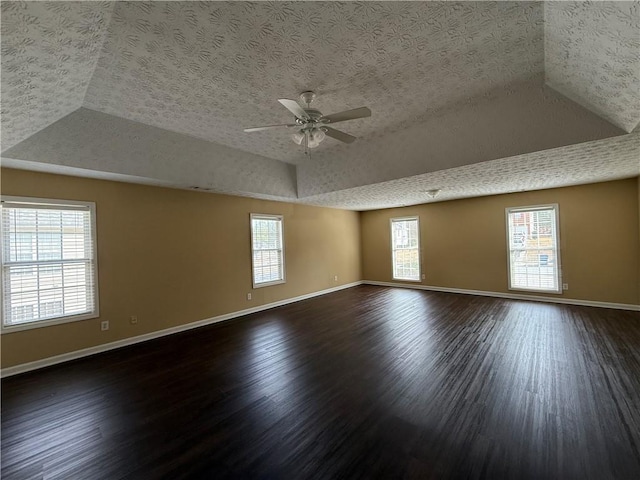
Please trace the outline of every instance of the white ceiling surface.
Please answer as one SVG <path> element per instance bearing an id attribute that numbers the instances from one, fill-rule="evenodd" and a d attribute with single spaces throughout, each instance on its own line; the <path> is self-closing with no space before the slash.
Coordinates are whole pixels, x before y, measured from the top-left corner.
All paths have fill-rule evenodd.
<path id="1" fill-rule="evenodd" d="M 423 202 L 425 189 L 444 188 L 439 200 L 623 178 L 640 174 L 638 134 L 625 135 L 640 122 L 640 2 L 198 2 L 2 2 L 2 162 L 8 166 L 187 188 L 193 186 L 219 192 L 354 209 L 368 209 Z M 373 111 L 372 117 L 335 126 L 362 139 L 348 146 L 327 137 L 309 160 L 289 138 L 287 130 L 246 134 L 243 127 L 292 121 L 289 113 L 275 100 L 295 97 L 306 88 L 318 91 L 317 107 L 326 114 L 366 105 Z M 606 155 L 606 163 L 594 160 L 594 151 Z"/>
<path id="2" fill-rule="evenodd" d="M 49 2 L 4 2 L 0 2 L 1 16 L 1 63 L 2 151 L 18 143 L 82 106 L 86 92 L 100 54 L 114 5 L 109 2 L 77 2 L 73 5 Z"/>
<path id="3" fill-rule="evenodd" d="M 110 114 L 185 133 L 253 153 L 293 163 L 304 161 L 299 149 L 293 148 L 287 131 L 246 134 L 241 127 L 292 122 L 292 115 L 275 100 L 279 98 L 296 98 L 300 91 L 311 88 L 319 92 L 317 106 L 326 114 L 367 105 L 376 113 L 369 119 L 340 125 L 356 136 L 381 134 L 416 122 L 421 116 L 452 103 L 537 74 L 543 70 L 542 7 L 535 5 L 477 2 L 458 4 L 434 2 L 355 2 L 267 3 L 222 2 L 213 4 L 179 3 L 152 4 L 118 3 L 114 10 L 103 50 L 85 98 L 84 106 Z M 327 138 L 326 147 L 339 143 Z"/>
<path id="4" fill-rule="evenodd" d="M 307 196 L 366 185 L 532 152 L 619 135 L 621 131 L 606 121 L 534 80 L 510 85 L 495 92 L 488 92 L 480 98 L 469 99 L 460 105 L 453 105 L 446 111 L 390 135 L 374 136 L 365 141 L 314 152 L 312 159 L 297 166 L 299 192 Z"/>
<path id="5" fill-rule="evenodd" d="M 640 122 L 640 4 L 636 2 L 591 2 L 555 1 L 546 3 L 544 11 L 545 33 L 545 71 L 547 84 L 577 102 L 585 106 L 627 132 L 631 132 Z"/>
<path id="6" fill-rule="evenodd" d="M 594 178 L 605 181 L 640 175 L 640 132 L 602 140 L 561 147 L 549 150 L 483 162 L 356 188 L 322 194 L 305 198 L 305 203 L 354 210 L 367 210 L 491 195 L 592 183 Z M 434 200 L 427 194 L 430 190 L 441 190 Z"/>
<path id="7" fill-rule="evenodd" d="M 252 154 L 218 144 L 84 108 L 81 108 L 9 150 L 3 162 L 6 166 L 20 166 L 19 158 L 49 166 L 49 171 L 55 171 L 56 165 L 131 176 L 136 179 L 147 177 L 155 181 L 149 183 L 188 188 L 193 186 L 222 193 L 254 194 L 291 199 L 296 199 L 296 187 L 295 166 L 286 163 Z M 211 168 L 211 162 L 215 162 L 215 168 Z"/>

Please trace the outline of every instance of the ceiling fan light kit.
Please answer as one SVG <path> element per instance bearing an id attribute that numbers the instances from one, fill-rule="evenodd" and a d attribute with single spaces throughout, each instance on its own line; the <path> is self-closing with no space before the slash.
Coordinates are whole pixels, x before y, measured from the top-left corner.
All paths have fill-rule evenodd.
<path id="1" fill-rule="evenodd" d="M 309 146 L 310 148 L 314 148 L 318 146 L 324 139 L 326 135 L 324 130 L 322 128 L 318 128 L 312 130 L 308 132 L 309 138 Z"/>
<path id="2" fill-rule="evenodd" d="M 291 135 L 292 140 L 297 144 L 300 145 L 302 144 L 305 138 L 305 135 L 300 131 L 298 131 Z"/>
<path id="3" fill-rule="evenodd" d="M 345 143 L 351 143 L 356 140 L 356 137 L 326 125 L 343 121 L 363 118 L 371 116 L 370 108 L 362 107 L 325 116 L 317 109 L 310 107 L 316 96 L 315 92 L 304 91 L 299 96 L 300 103 L 307 104 L 303 108 L 298 102 L 288 99 L 279 99 L 278 101 L 293 114 L 295 123 L 272 125 L 257 127 L 245 128 L 244 132 L 254 132 L 284 127 L 289 128 L 296 127 L 297 131 L 290 136 L 296 144 L 305 146 L 305 154 L 309 155 L 309 149 L 318 147 L 321 142 L 328 136 Z"/>

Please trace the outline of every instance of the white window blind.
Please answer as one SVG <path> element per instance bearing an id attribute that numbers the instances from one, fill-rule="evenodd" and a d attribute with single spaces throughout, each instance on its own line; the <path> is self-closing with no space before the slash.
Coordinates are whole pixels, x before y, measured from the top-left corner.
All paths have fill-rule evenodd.
<path id="1" fill-rule="evenodd" d="M 562 293 L 560 278 L 560 264 L 558 234 L 558 205 L 545 205 L 543 206 L 511 208 L 506 209 L 507 220 L 509 279 L 509 288 L 516 290 L 528 290 L 558 293 Z"/>
<path id="2" fill-rule="evenodd" d="M 93 203 L 39 199 L 20 197 L 2 197 L 1 214 L 3 327 L 13 327 L 36 326 L 97 317 L 97 295 L 95 249 L 95 207 Z"/>
<path id="3" fill-rule="evenodd" d="M 419 221 L 417 217 L 412 217 L 408 218 L 399 218 L 391 219 L 392 252 L 393 272 L 393 279 L 404 280 L 419 281 L 421 277 L 420 266 Z"/>
<path id="4" fill-rule="evenodd" d="M 271 285 L 285 282 L 284 250 L 283 229 L 283 220 L 282 216 L 276 215 L 271 215 L 251 214 L 252 269 L 253 275 L 253 286 L 255 287 Z"/>

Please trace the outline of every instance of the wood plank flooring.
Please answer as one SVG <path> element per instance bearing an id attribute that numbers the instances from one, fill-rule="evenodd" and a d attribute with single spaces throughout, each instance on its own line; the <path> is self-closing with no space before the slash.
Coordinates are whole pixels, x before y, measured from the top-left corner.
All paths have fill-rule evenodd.
<path id="1" fill-rule="evenodd" d="M 2 479 L 204 479 L 247 478 L 270 479 L 640 479 L 640 313 L 370 286 L 360 286 L 275 309 L 2 380 Z"/>

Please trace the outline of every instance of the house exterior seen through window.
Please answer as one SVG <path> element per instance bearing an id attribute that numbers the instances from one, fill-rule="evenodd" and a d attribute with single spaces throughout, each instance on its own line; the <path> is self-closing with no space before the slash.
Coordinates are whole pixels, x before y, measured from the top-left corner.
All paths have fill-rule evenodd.
<path id="1" fill-rule="evenodd" d="M 392 266 L 393 270 L 393 279 L 398 280 L 420 281 L 421 278 L 420 265 L 419 221 L 418 217 L 407 217 L 403 218 L 395 218 L 391 219 Z"/>
<path id="2" fill-rule="evenodd" d="M 508 245 L 509 289 L 561 293 L 559 242 L 558 225 L 558 205 L 544 205 L 543 206 L 508 208 L 506 214 Z"/>

